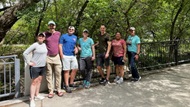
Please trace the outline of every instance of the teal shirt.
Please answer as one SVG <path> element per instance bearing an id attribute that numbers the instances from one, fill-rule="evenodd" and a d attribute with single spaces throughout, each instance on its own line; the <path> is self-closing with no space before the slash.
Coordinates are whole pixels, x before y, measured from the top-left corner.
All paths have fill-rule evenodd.
<path id="1" fill-rule="evenodd" d="M 88 37 L 86 41 L 83 40 L 83 38 L 81 38 L 78 40 L 78 44 L 81 48 L 81 52 L 80 57 L 87 57 L 92 56 L 92 45 L 94 45 L 94 41 L 92 39 Z"/>
<path id="2" fill-rule="evenodd" d="M 137 53 L 137 44 L 140 44 L 140 39 L 137 35 L 133 36 L 129 35 L 127 39 L 127 42 L 129 42 L 130 40 L 131 44 L 132 45 L 127 45 L 128 51 Z"/>

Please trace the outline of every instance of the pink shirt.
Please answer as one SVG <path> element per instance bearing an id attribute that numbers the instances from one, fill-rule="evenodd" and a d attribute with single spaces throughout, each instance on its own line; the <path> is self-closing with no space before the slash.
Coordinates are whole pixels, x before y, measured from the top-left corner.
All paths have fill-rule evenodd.
<path id="1" fill-rule="evenodd" d="M 59 54 L 59 40 L 61 33 L 57 31 L 53 33 L 53 34 L 49 32 L 45 32 L 46 36 L 46 44 L 48 51 L 48 55 L 55 55 Z"/>
<path id="2" fill-rule="evenodd" d="M 112 43 L 113 55 L 116 57 L 120 57 L 124 55 L 124 49 L 123 45 L 126 45 L 126 42 L 122 39 L 118 40 L 114 39 L 113 41 L 112 39 Z"/>

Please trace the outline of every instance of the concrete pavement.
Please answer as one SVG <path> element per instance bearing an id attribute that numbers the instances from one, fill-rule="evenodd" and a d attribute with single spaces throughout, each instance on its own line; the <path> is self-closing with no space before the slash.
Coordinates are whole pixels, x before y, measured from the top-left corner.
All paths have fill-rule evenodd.
<path id="1" fill-rule="evenodd" d="M 84 89 L 77 91 L 75 91 L 71 94 L 69 94 L 65 93 L 63 97 L 60 97 L 56 96 L 52 99 L 45 98 L 44 100 L 38 101 L 36 102 L 37 106 L 35 107 L 190 107 L 190 64 L 185 64 L 181 65 L 167 68 L 160 70 L 155 71 L 156 73 L 149 74 L 147 75 L 143 75 L 141 81 L 139 82 L 131 82 L 127 80 L 123 84 L 119 85 L 115 84 L 110 84 L 106 86 L 101 86 L 101 85 L 94 87 L 89 88 L 91 89 Z M 18 104 L 14 103 L 11 105 L 7 103 L 3 102 L 0 103 L 0 107 L 29 107 L 29 102 L 23 100 L 23 101 L 16 103 Z M 152 72 L 154 71 L 150 71 L 148 72 Z M 13 102 L 12 100 L 9 102 Z"/>

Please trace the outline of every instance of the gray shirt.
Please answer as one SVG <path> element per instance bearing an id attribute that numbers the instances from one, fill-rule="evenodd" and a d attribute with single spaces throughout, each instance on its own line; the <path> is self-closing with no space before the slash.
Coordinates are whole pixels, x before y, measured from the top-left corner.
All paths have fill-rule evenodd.
<path id="1" fill-rule="evenodd" d="M 34 42 L 36 43 L 33 43 L 30 47 L 25 50 L 23 54 L 25 62 L 28 64 L 31 62 L 35 63 L 34 67 L 42 67 L 46 65 L 47 50 L 45 43 L 39 44 L 38 42 Z M 30 58 L 30 54 L 32 51 L 32 58 Z"/>

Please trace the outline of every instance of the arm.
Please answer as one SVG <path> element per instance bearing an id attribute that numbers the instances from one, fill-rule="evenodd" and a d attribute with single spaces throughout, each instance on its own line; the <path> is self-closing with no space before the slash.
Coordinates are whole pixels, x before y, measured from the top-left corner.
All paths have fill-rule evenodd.
<path id="1" fill-rule="evenodd" d="M 126 58 L 126 51 L 127 45 L 126 47 L 126 42 L 124 41 L 123 45 L 124 51 L 124 53 L 123 57 L 124 61 L 128 60 Z"/>
<path id="2" fill-rule="evenodd" d="M 141 43 L 137 44 L 137 54 L 135 55 L 135 59 L 138 60 L 140 52 L 140 44 Z"/>
<path id="3" fill-rule="evenodd" d="M 79 53 L 78 52 L 78 48 L 79 47 L 75 46 L 74 51 L 75 54 Z"/>
<path id="4" fill-rule="evenodd" d="M 110 57 L 109 56 L 109 53 L 111 49 L 111 41 L 108 41 L 107 44 L 108 44 L 107 51 L 105 57 L 106 58 Z"/>
<path id="5" fill-rule="evenodd" d="M 63 48 L 62 50 L 62 44 L 59 44 L 59 50 L 60 58 L 63 59 L 63 50 L 62 52 Z"/>
<path id="6" fill-rule="evenodd" d="M 95 60 L 95 47 L 96 46 L 92 45 L 92 51 L 93 55 L 92 56 L 92 60 Z"/>
<path id="7" fill-rule="evenodd" d="M 35 50 L 35 44 L 32 44 L 31 46 L 24 51 L 23 55 L 25 62 L 31 66 L 34 66 L 35 64 L 35 63 L 30 61 L 31 58 L 29 56 L 30 53 Z"/>

